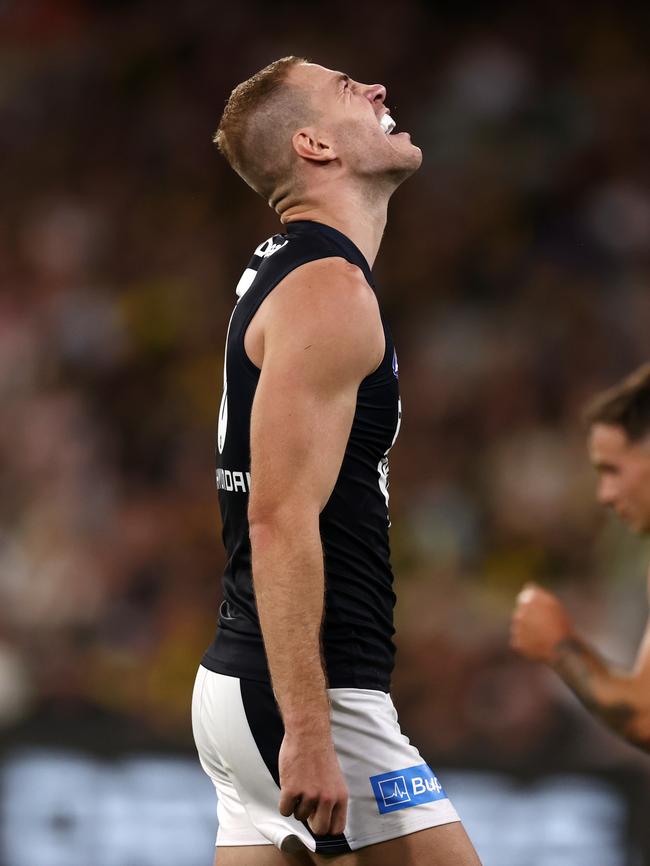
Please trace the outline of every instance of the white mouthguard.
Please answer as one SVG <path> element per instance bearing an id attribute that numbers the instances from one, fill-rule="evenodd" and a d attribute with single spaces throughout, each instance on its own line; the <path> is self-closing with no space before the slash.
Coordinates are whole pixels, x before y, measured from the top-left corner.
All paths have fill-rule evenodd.
<path id="1" fill-rule="evenodd" d="M 395 128 L 396 124 L 392 117 L 388 114 L 384 114 L 380 120 L 380 125 L 386 134 L 390 134 L 393 130 Z"/>

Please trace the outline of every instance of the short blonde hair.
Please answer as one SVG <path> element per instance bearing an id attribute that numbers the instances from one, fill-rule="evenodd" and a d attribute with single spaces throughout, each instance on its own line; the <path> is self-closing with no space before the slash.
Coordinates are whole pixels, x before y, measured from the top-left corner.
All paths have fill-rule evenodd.
<path id="1" fill-rule="evenodd" d="M 291 69 L 308 61 L 297 56 L 287 56 L 273 62 L 236 87 L 228 99 L 214 139 L 220 151 L 234 170 L 257 192 L 271 203 L 280 185 L 286 181 L 292 165 L 291 137 L 298 127 L 312 119 L 313 111 L 307 91 L 290 84 L 287 79 Z"/>

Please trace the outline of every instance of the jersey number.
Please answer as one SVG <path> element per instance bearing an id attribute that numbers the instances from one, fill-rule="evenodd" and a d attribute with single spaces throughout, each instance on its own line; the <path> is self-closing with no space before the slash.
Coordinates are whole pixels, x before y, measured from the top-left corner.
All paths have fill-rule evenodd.
<path id="1" fill-rule="evenodd" d="M 257 247 L 253 257 L 256 267 L 246 267 L 236 287 L 237 304 L 249 289 L 257 275 L 257 269 L 262 260 L 271 256 L 287 244 L 289 240 L 279 241 L 274 240 L 278 236 L 273 236 Z M 235 310 L 232 312 L 227 331 L 224 357 L 223 392 L 219 411 L 217 441 L 218 453 L 222 454 L 226 439 L 228 420 L 227 375 L 227 357 L 229 332 Z"/>

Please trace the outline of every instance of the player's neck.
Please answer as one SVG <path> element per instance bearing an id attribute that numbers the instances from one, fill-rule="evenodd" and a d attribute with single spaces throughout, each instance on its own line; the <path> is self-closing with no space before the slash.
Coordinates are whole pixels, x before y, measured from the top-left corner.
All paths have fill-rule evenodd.
<path id="1" fill-rule="evenodd" d="M 281 213 L 282 224 L 303 220 L 319 222 L 332 227 L 346 235 L 360 250 L 372 269 L 379 249 L 387 218 L 388 197 L 378 197 L 372 201 L 368 201 L 368 197 L 351 190 L 343 194 L 338 188 L 335 197 L 322 196 L 313 200 L 307 199 L 292 204 Z"/>

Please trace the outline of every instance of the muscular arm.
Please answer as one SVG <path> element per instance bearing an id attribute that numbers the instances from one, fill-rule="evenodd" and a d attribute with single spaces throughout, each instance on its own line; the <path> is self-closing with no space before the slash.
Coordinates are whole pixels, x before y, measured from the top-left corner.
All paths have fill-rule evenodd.
<path id="1" fill-rule="evenodd" d="M 608 664 L 580 638 L 574 635 L 559 642 L 556 647 L 552 664 L 553 668 L 589 711 L 614 731 L 639 746 L 650 751 L 650 735 L 646 739 L 635 733 L 635 724 L 641 710 L 637 696 L 638 687 L 634 677 L 627 672 L 618 670 Z"/>
<path id="2" fill-rule="evenodd" d="M 307 264 L 293 272 L 270 296 L 263 313 L 264 356 L 251 416 L 251 490 L 249 518 L 256 600 L 274 691 L 285 723 L 285 747 L 298 743 L 300 753 L 332 750 L 326 682 L 321 656 L 320 636 L 324 603 L 324 569 L 318 517 L 330 496 L 339 473 L 355 411 L 359 382 L 380 363 L 385 347 L 376 298 L 358 270 L 337 258 Z M 280 764 L 281 777 L 290 778 L 294 751 Z M 294 790 L 301 784 L 289 782 L 288 796 L 309 798 L 310 792 Z M 290 801 L 280 808 L 290 815 Z M 294 813 L 304 820 L 306 814 Z"/>
<path id="3" fill-rule="evenodd" d="M 539 587 L 529 586 L 520 594 L 513 619 L 512 646 L 527 657 L 545 662 L 554 669 L 590 712 L 614 731 L 638 747 L 650 752 L 650 623 L 642 641 L 633 671 L 629 672 L 618 669 L 605 661 L 584 641 L 576 634 L 573 625 L 559 599 Z"/>

